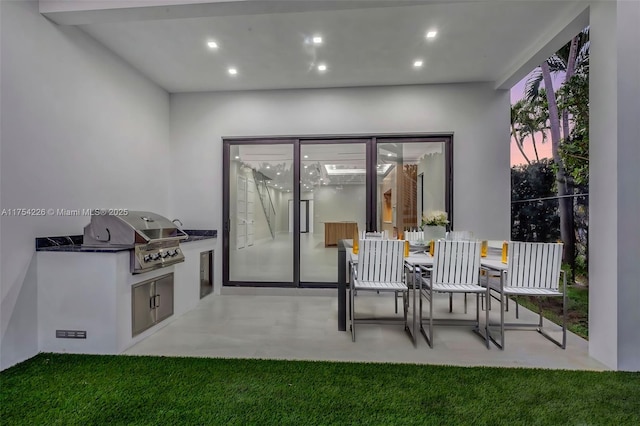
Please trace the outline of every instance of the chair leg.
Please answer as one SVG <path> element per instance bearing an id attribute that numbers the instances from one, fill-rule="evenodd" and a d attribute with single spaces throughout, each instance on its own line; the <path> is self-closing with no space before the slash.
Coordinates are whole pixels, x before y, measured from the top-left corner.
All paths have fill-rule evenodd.
<path id="1" fill-rule="evenodd" d="M 449 293 L 449 311 L 451 314 L 452 310 L 452 305 L 453 297 L 453 293 Z"/>
<path id="2" fill-rule="evenodd" d="M 350 292 L 350 310 L 351 324 L 352 342 L 355 342 L 355 292 L 353 288 Z"/>
<path id="3" fill-rule="evenodd" d="M 476 293 L 476 329 L 475 331 L 482 336 L 480 329 L 479 317 L 480 315 L 480 300 L 482 295 L 480 293 Z M 485 333 L 484 337 L 487 348 L 488 349 L 490 349 L 488 330 L 486 326 L 489 323 L 485 323 Z"/>
<path id="4" fill-rule="evenodd" d="M 409 299 L 408 295 L 408 291 L 402 291 L 403 307 L 404 313 L 404 317 L 405 329 L 409 328 L 408 327 L 407 325 L 408 313 Z M 397 302 L 397 295 L 396 297 L 396 304 Z M 397 291 L 396 294 L 398 293 Z"/>
<path id="5" fill-rule="evenodd" d="M 429 331 L 430 341 L 428 342 L 431 348 L 433 348 L 433 292 L 432 287 L 430 287 L 429 292 L 430 298 L 429 303 L 430 307 L 429 324 Z"/>
<path id="6" fill-rule="evenodd" d="M 489 309 L 486 309 L 485 314 L 486 315 L 485 320 L 485 334 L 487 346 L 488 349 L 490 349 L 490 342 L 491 338 L 489 326 Z M 487 300 L 491 297 L 489 293 L 490 291 L 489 287 L 487 287 L 486 295 L 483 296 L 487 298 Z"/>
<path id="7" fill-rule="evenodd" d="M 563 292 L 563 328 L 562 345 L 562 349 L 566 349 L 566 341 L 567 319 L 567 293 L 568 293 L 566 285 L 566 275 L 565 278 Z"/>
<path id="8" fill-rule="evenodd" d="M 504 323 L 504 314 L 505 310 L 504 301 L 504 294 L 501 290 L 500 292 L 500 308 L 501 312 L 500 317 L 500 322 L 501 340 L 500 347 L 503 351 L 505 347 Z M 502 284 L 501 287 L 502 289 Z"/>
<path id="9" fill-rule="evenodd" d="M 558 340 L 553 337 L 546 332 L 546 329 L 541 326 L 536 330 L 546 338 L 554 343 L 563 349 L 566 349 L 566 305 L 567 307 L 566 300 L 566 295 L 563 294 L 563 308 L 562 331 L 562 340 Z M 542 316 L 541 317 L 540 321 L 542 321 Z M 541 316 L 542 314 L 542 309 L 541 311 Z"/>
<path id="10" fill-rule="evenodd" d="M 397 290 L 394 294 L 395 308 L 395 312 L 397 315 L 398 311 L 398 304 L 397 300 L 398 298 L 398 294 Z"/>
<path id="11" fill-rule="evenodd" d="M 538 301 L 539 319 L 539 327 L 542 328 L 543 324 L 543 309 L 541 299 L 542 298 L 538 297 Z"/>
<path id="12" fill-rule="evenodd" d="M 428 333 L 425 329 L 422 322 L 423 314 L 422 316 L 423 311 L 422 292 L 420 295 L 420 331 L 425 338 L 430 348 L 433 348 L 433 292 L 431 287 L 425 289 L 424 295 L 429 299 L 429 316 Z"/>
<path id="13" fill-rule="evenodd" d="M 567 295 L 566 274 L 562 273 L 563 279 L 563 292 L 562 296 L 563 300 L 562 304 L 563 304 L 562 332 L 562 341 L 558 341 L 545 332 L 541 326 L 538 331 L 549 340 L 550 340 L 559 346 L 563 349 L 566 349 L 566 337 L 567 315 Z"/>
<path id="14" fill-rule="evenodd" d="M 464 313 L 467 314 L 467 293 L 464 293 Z"/>

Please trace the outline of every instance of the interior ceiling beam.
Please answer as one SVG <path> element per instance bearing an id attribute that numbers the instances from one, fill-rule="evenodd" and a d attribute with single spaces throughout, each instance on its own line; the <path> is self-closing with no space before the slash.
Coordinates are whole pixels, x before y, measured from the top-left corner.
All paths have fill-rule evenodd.
<path id="1" fill-rule="evenodd" d="M 249 15 L 338 10 L 347 10 L 373 8 L 411 6 L 440 3 L 467 2 L 471 0 L 426 0 L 416 1 L 394 0 L 332 0 L 314 1 L 264 0 L 96 0 L 92 1 L 80 0 L 39 0 L 39 12 L 55 23 L 62 25 L 80 25 L 102 23 L 152 20 L 198 18 L 220 16 Z"/>

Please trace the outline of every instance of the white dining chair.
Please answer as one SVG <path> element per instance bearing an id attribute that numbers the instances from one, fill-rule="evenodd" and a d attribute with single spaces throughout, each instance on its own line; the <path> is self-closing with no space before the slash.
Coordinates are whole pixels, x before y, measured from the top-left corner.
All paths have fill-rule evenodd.
<path id="1" fill-rule="evenodd" d="M 543 243 L 509 242 L 507 262 L 507 269 L 503 272 L 499 288 L 501 311 L 500 323 L 501 341 L 499 346 L 504 349 L 504 329 L 531 329 L 535 330 L 562 348 L 566 348 L 567 291 L 565 272 L 561 270 L 563 243 Z M 526 323 L 522 322 L 504 323 L 505 301 L 509 296 L 550 297 L 562 297 L 562 339 L 558 340 L 552 337 L 543 326 L 543 318 L 541 306 L 539 306 L 539 319 L 537 323 Z M 562 289 L 559 288 L 562 280 Z"/>
<path id="2" fill-rule="evenodd" d="M 362 239 L 384 240 L 389 238 L 388 237 L 386 231 L 376 232 L 375 231 L 371 232 L 363 231 L 362 234 Z M 397 315 L 398 311 L 398 299 L 401 295 L 400 292 L 396 292 L 396 297 L 394 301 L 395 307 L 395 312 Z M 379 295 L 379 290 L 378 293 Z M 357 296 L 357 291 L 356 294 Z"/>
<path id="3" fill-rule="evenodd" d="M 408 299 L 408 288 L 404 280 L 404 240 L 396 240 L 364 239 L 359 241 L 358 263 L 353 266 L 350 290 L 350 311 L 352 339 L 355 342 L 356 323 L 387 322 L 393 322 L 404 321 L 404 329 L 408 330 L 407 321 Z M 357 318 L 356 313 L 355 294 L 356 290 L 359 294 L 363 291 L 375 291 L 381 293 L 393 293 L 399 292 L 402 294 L 404 313 L 403 319 L 375 318 Z"/>
<path id="4" fill-rule="evenodd" d="M 480 324 L 479 317 L 480 313 L 479 294 L 488 295 L 489 289 L 480 285 L 479 279 L 480 273 L 480 241 L 456 241 L 440 240 L 436 242 L 433 266 L 424 268 L 427 272 L 426 276 L 422 278 L 422 289 L 420 301 L 420 315 L 422 319 L 422 297 L 426 299 L 429 305 L 428 334 L 425 330 L 421 321 L 420 329 L 430 347 L 433 347 L 433 324 L 444 325 L 463 325 L 470 324 L 474 325 L 474 330 L 480 334 Z M 433 304 L 434 293 L 476 293 L 476 320 L 464 320 L 434 319 Z M 487 327 L 489 320 L 489 311 L 486 309 L 485 330 L 485 340 L 487 348 L 489 348 L 489 331 Z"/>
<path id="5" fill-rule="evenodd" d="M 450 231 L 445 233 L 445 240 L 456 241 L 473 241 L 473 232 L 469 231 Z M 449 312 L 453 312 L 453 294 L 449 293 Z M 464 313 L 467 314 L 467 295 L 465 292 L 464 297 Z"/>

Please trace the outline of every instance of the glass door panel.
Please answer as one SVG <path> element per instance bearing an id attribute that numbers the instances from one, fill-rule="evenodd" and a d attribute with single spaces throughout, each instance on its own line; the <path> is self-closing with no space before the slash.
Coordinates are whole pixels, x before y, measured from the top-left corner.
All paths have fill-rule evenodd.
<path id="1" fill-rule="evenodd" d="M 422 215 L 434 211 L 447 211 L 447 196 L 445 143 L 437 141 L 431 142 L 403 142 L 377 143 L 377 198 L 378 202 L 377 211 L 378 230 L 386 231 L 391 235 L 396 235 L 400 232 L 420 228 L 422 220 Z"/>
<path id="2" fill-rule="evenodd" d="M 349 143 L 342 141 L 338 143 L 316 143 L 319 141 L 301 143 L 300 150 L 301 165 L 300 172 L 300 281 L 310 283 L 337 283 L 337 242 L 344 238 L 352 239 L 354 229 L 364 230 L 366 222 L 366 140 L 361 142 Z"/>
<path id="3" fill-rule="evenodd" d="M 288 202 L 293 186 L 293 144 L 275 144 L 261 143 L 230 145 L 229 173 L 229 282 L 268 282 L 293 285 L 293 236 L 288 229 Z"/>

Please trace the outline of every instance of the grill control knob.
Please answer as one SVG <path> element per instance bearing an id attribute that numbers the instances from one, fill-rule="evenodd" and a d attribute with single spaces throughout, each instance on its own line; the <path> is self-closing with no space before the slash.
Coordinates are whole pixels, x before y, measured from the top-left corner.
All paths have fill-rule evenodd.
<path id="1" fill-rule="evenodd" d="M 164 258 L 165 258 L 171 255 L 169 251 L 166 251 L 164 252 L 160 255 Z"/>
<path id="2" fill-rule="evenodd" d="M 151 256 L 147 254 L 147 255 L 144 256 L 143 261 L 145 262 L 149 262 L 151 260 Z"/>
<path id="3" fill-rule="evenodd" d="M 180 254 L 180 249 L 178 248 L 175 249 L 175 253 L 176 255 Z"/>
<path id="4" fill-rule="evenodd" d="M 159 253 L 155 253 L 151 255 L 151 260 L 158 260 L 160 258 L 160 254 Z"/>
<path id="5" fill-rule="evenodd" d="M 168 250 L 167 253 L 167 255 L 172 257 L 176 255 L 177 254 L 175 250 Z"/>

